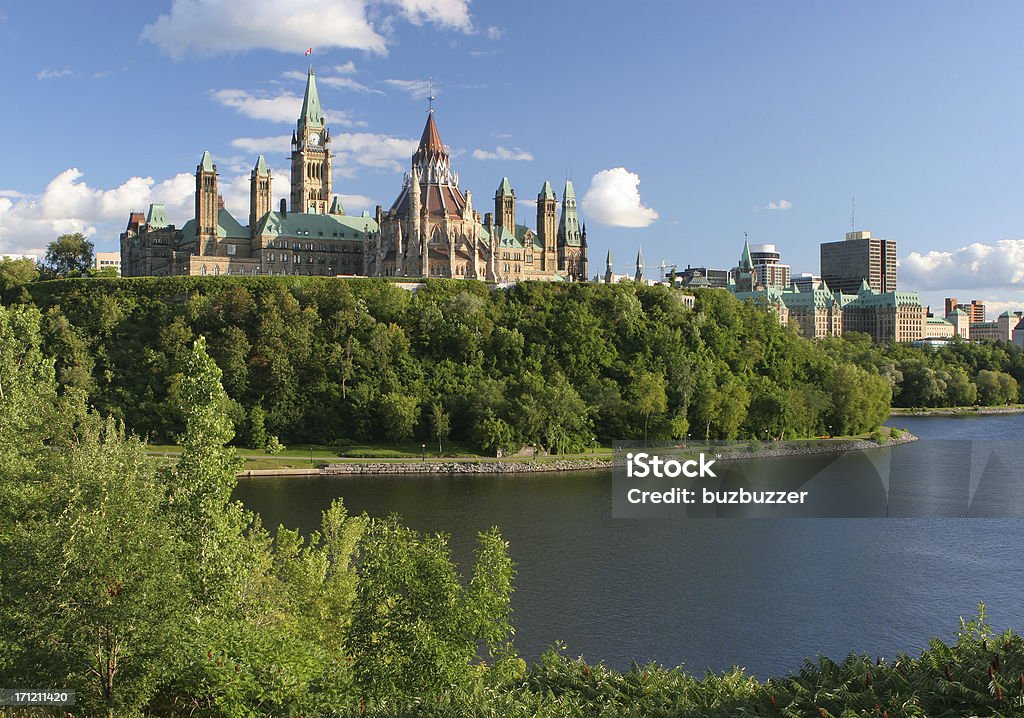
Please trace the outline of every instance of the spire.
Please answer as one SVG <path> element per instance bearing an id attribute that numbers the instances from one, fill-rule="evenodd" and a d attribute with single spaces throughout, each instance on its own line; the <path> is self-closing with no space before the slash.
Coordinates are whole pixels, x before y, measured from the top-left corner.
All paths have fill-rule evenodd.
<path id="1" fill-rule="evenodd" d="M 745 270 L 750 270 L 753 266 L 752 260 L 746 233 L 745 233 L 743 250 L 740 257 L 739 268 Z"/>
<path id="2" fill-rule="evenodd" d="M 319 99 L 315 81 L 315 75 L 312 66 L 310 66 L 308 73 L 304 97 L 299 121 L 299 125 L 307 124 L 311 126 L 320 127 L 324 126 L 324 118 Z"/>
<path id="3" fill-rule="evenodd" d="M 345 215 L 345 211 L 343 205 L 340 195 L 334 195 L 329 210 L 329 214 L 334 215 Z"/>
<path id="4" fill-rule="evenodd" d="M 567 180 L 564 188 L 562 204 L 562 210 L 558 230 L 558 240 L 559 246 L 580 246 L 581 238 L 579 221 L 574 190 L 571 181 Z"/>
<path id="5" fill-rule="evenodd" d="M 430 112 L 424 129 L 421 138 L 417 152 L 417 155 L 422 154 L 426 155 L 431 153 L 446 154 L 445 149 L 440 139 L 434 118 L 434 113 Z"/>
<path id="6" fill-rule="evenodd" d="M 634 279 L 635 283 L 643 283 L 643 269 L 644 267 L 642 253 L 642 245 L 638 250 L 636 262 L 636 271 Z"/>
<path id="7" fill-rule="evenodd" d="M 545 181 L 541 191 L 538 197 L 539 200 L 555 200 L 555 195 L 552 187 L 549 181 Z"/>
<path id="8" fill-rule="evenodd" d="M 613 267 L 612 256 L 609 248 L 607 253 L 606 264 L 606 268 L 610 273 Z"/>
<path id="9" fill-rule="evenodd" d="M 506 194 L 512 194 L 513 191 L 508 178 L 506 176 L 502 178 L 497 191 L 497 194 L 501 195 Z"/>
<path id="10" fill-rule="evenodd" d="M 201 160 L 200 164 L 196 170 L 209 171 L 214 171 L 215 169 L 210 152 L 208 151 L 204 151 Z"/>
<path id="11" fill-rule="evenodd" d="M 269 174 L 269 170 L 265 161 L 264 155 L 260 154 L 254 167 L 253 171 L 254 175 L 259 176 L 265 176 Z"/>

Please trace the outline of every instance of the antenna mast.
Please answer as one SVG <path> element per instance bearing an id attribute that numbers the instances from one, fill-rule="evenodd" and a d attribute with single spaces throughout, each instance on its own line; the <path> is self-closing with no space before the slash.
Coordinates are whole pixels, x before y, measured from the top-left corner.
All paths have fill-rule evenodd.
<path id="1" fill-rule="evenodd" d="M 433 94 L 432 87 L 432 77 L 428 77 L 428 113 L 432 114 L 434 110 L 432 104 L 435 98 Z"/>

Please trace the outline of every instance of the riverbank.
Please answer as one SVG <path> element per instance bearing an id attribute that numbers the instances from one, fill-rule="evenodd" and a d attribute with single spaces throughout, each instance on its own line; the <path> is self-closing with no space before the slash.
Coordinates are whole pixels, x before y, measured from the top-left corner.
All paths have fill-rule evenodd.
<path id="1" fill-rule="evenodd" d="M 268 476 L 288 476 L 299 477 L 322 476 L 417 474 L 423 475 L 526 474 L 607 469 L 616 465 L 611 455 L 583 458 L 565 458 L 545 457 L 537 460 L 521 459 L 436 460 L 352 460 L 323 464 L 318 467 L 295 469 L 258 469 L 242 471 L 237 475 L 241 479 Z M 867 438 L 835 438 L 786 442 L 713 444 L 709 446 L 692 445 L 692 451 L 713 451 L 722 458 L 731 459 L 778 458 L 790 456 L 839 453 L 889 447 L 915 441 L 919 438 L 903 430 L 897 437 L 886 434 L 886 441 L 877 442 Z"/>
<path id="2" fill-rule="evenodd" d="M 1009 415 L 1024 414 L 1024 404 L 1004 406 L 976 406 L 954 407 L 918 408 L 892 408 L 890 417 L 912 416 L 916 417 L 939 416 L 970 416 L 993 415 Z"/>

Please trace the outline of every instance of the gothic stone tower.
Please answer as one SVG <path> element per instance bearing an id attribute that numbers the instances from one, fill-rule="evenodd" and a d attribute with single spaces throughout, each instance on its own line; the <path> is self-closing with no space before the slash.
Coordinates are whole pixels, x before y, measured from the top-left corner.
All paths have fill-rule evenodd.
<path id="1" fill-rule="evenodd" d="M 219 207 L 218 192 L 218 175 L 216 166 L 212 161 L 212 156 L 205 150 L 196 171 L 195 212 L 196 234 L 196 255 L 214 254 L 217 234 Z"/>
<path id="2" fill-rule="evenodd" d="M 540 258 L 540 270 L 544 272 L 554 272 L 557 267 L 557 242 L 558 238 L 557 221 L 557 205 L 556 198 L 550 183 L 546 180 L 537 198 L 537 209 L 536 228 L 543 247 Z"/>
<path id="3" fill-rule="evenodd" d="M 558 246 L 558 269 L 574 281 L 587 281 L 587 250 L 585 230 L 581 231 L 576 204 L 576 199 L 572 182 L 567 179 L 563 193 L 562 210 L 557 234 Z"/>
<path id="4" fill-rule="evenodd" d="M 258 222 L 271 210 L 271 172 L 267 166 L 263 155 L 260 154 L 250 177 L 250 205 L 249 224 L 250 232 L 254 234 L 257 229 Z"/>
<path id="5" fill-rule="evenodd" d="M 326 126 L 317 91 L 313 70 L 310 66 L 301 113 L 292 139 L 291 190 L 291 212 L 327 214 L 331 194 L 331 171 L 330 134 Z"/>

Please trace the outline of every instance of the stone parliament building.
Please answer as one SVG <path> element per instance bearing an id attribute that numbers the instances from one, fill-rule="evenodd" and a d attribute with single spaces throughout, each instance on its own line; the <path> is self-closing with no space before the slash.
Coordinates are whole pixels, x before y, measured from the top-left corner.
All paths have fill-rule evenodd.
<path id="1" fill-rule="evenodd" d="M 587 229 L 579 220 L 572 182 L 566 181 L 560 208 L 550 182 L 545 182 L 537 197 L 536 230 L 515 222 L 515 193 L 506 177 L 502 179 L 494 196 L 495 210 L 482 216 L 472 205 L 472 192 L 462 190 L 451 167 L 449 150 L 440 140 L 432 108 L 398 197 L 386 212 L 378 205 L 375 214 L 347 215 L 339 197 L 332 193 L 331 135 L 320 105 L 313 69 L 309 70 L 300 117 L 292 137 L 290 203 L 282 200 L 278 211 L 272 210 L 272 174 L 261 154 L 250 175 L 250 207 L 247 227 L 242 225 L 225 207 L 218 190 L 218 171 L 207 151 L 196 168 L 195 216 L 179 228 L 170 223 L 163 204 L 151 204 L 146 213 L 132 211 L 121 239 L 122 276 L 215 275 L 345 275 L 471 278 L 495 282 L 513 282 L 530 279 L 548 281 L 585 281 L 587 277 Z"/>

